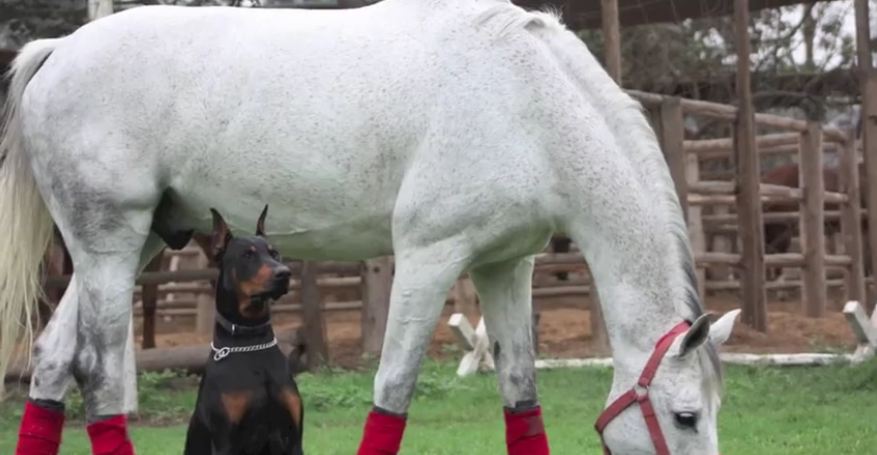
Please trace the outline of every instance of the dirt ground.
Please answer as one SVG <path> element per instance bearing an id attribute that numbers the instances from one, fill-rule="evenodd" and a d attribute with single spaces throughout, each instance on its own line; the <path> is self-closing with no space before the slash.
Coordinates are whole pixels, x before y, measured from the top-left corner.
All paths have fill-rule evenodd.
<path id="1" fill-rule="evenodd" d="M 776 353 L 813 352 L 839 349 L 850 351 L 854 346 L 853 335 L 838 307 L 831 308 L 823 318 L 815 319 L 802 316 L 798 300 L 782 301 L 769 301 L 769 330 L 765 335 L 738 323 L 732 337 L 723 349 L 730 352 Z M 537 298 L 536 309 L 540 314 L 539 333 L 539 353 L 540 357 L 574 358 L 606 354 L 597 351 L 591 336 L 587 297 Z M 327 332 L 332 363 L 344 367 L 355 367 L 361 364 L 360 331 L 360 311 L 353 310 L 327 312 Z M 193 322 L 190 317 L 158 321 L 157 347 L 177 346 L 209 341 L 209 337 L 192 333 Z M 429 355 L 436 358 L 460 357 L 460 353 L 447 323 L 452 310 L 448 305 L 434 336 Z M 706 304 L 708 311 L 720 313 L 740 306 L 739 298 L 732 293 L 708 297 Z M 283 314 L 275 317 L 275 327 L 280 329 L 296 327 L 301 323 L 296 315 Z M 472 318 L 473 327 L 477 321 Z"/>

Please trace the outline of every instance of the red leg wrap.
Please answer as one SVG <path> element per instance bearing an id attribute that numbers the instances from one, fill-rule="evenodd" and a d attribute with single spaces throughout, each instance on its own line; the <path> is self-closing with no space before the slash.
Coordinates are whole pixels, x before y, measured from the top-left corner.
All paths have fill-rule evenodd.
<path id="1" fill-rule="evenodd" d="M 87 431 L 91 442 L 93 455 L 134 455 L 133 445 L 128 437 L 127 431 L 126 418 L 124 415 L 118 415 L 92 423 L 87 426 Z"/>
<path id="2" fill-rule="evenodd" d="M 64 422 L 64 411 L 45 408 L 29 401 L 25 405 L 25 409 L 20 425 L 18 442 L 15 455 L 57 455 L 59 450 Z"/>
<path id="3" fill-rule="evenodd" d="M 363 437 L 358 450 L 357 455 L 396 455 L 400 448 L 403 435 L 406 424 L 406 418 L 387 414 L 372 410 L 369 414 L 365 424 Z"/>
<path id="4" fill-rule="evenodd" d="M 550 453 L 541 413 L 541 407 L 535 407 L 535 408 L 520 412 L 512 413 L 508 409 L 504 410 L 506 427 L 506 436 L 507 450 L 509 455 L 549 455 Z"/>

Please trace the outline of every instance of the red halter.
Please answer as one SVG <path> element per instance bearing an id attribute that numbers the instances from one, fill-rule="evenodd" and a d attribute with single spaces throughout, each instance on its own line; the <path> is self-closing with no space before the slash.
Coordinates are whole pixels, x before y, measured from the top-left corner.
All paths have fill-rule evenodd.
<path id="1" fill-rule="evenodd" d="M 611 455 L 610 451 L 603 440 L 603 432 L 607 425 L 624 410 L 638 402 L 643 415 L 652 441 L 655 447 L 657 455 L 671 455 L 662 432 L 653 406 L 649 397 L 649 387 L 663 358 L 675 339 L 681 334 L 685 333 L 690 327 L 690 322 L 684 321 L 675 326 L 659 339 L 636 384 L 607 407 L 599 417 L 595 425 L 596 430 L 600 436 L 605 455 Z"/>

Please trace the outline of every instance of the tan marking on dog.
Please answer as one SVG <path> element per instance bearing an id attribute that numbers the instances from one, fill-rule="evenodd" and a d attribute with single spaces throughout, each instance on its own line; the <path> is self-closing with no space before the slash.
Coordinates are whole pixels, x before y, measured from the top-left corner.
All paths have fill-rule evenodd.
<path id="1" fill-rule="evenodd" d="M 231 423 L 236 424 L 240 422 L 248 408 L 252 393 L 251 391 L 242 391 L 238 392 L 221 393 L 221 400 L 228 418 Z"/>
<path id="2" fill-rule="evenodd" d="M 299 395 L 289 388 L 284 388 L 281 392 L 280 398 L 290 414 L 295 424 L 296 428 L 301 428 L 302 402 Z"/>
<path id="3" fill-rule="evenodd" d="M 254 276 L 248 280 L 238 282 L 238 299 L 239 311 L 242 316 L 253 319 L 265 317 L 269 309 L 267 302 L 260 305 L 253 305 L 251 302 L 251 296 L 266 291 L 265 287 L 266 283 L 269 283 L 272 277 L 272 271 L 270 267 L 266 265 L 262 265 Z"/>

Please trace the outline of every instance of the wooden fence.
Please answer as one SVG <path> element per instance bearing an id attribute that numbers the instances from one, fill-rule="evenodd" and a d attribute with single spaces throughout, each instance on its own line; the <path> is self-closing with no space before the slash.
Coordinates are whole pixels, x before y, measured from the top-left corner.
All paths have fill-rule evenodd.
<path id="1" fill-rule="evenodd" d="M 744 150 L 739 137 L 704 140 L 685 140 L 682 126 L 686 114 L 734 123 L 737 118 L 737 107 L 715 103 L 674 98 L 639 92 L 630 92 L 652 112 L 666 158 L 677 185 L 677 189 L 686 212 L 692 244 L 697 260 L 700 282 L 709 285 L 704 276 L 704 268 L 711 265 L 727 265 L 759 273 L 743 274 L 739 285 L 748 295 L 763 293 L 767 287 L 764 281 L 764 266 L 801 267 L 804 274 L 801 281 L 803 313 L 816 318 L 825 312 L 827 283 L 826 267 L 846 268 L 846 288 L 852 299 L 866 301 L 862 254 L 861 207 L 856 139 L 848 133 L 816 123 L 768 114 L 754 114 L 755 128 L 770 132 L 753 137 L 752 152 Z M 742 166 L 741 161 L 752 160 L 759 161 L 763 154 L 797 153 L 800 170 L 800 188 L 760 183 L 759 166 Z M 764 254 L 762 223 L 766 220 L 783 220 L 799 219 L 802 253 Z M 717 224 L 741 237 L 754 237 L 760 254 L 736 254 L 725 252 L 708 251 L 705 232 Z M 700 162 L 707 159 L 733 157 L 735 173 L 730 181 L 704 181 L 699 178 Z M 839 156 L 839 171 L 843 192 L 825 192 L 823 178 L 823 157 L 826 149 L 833 149 Z M 827 216 L 840 221 L 844 235 L 844 253 L 827 255 L 824 228 Z M 743 298 L 744 313 L 750 313 L 749 323 L 762 330 L 766 329 L 766 298 Z M 762 214 L 761 205 L 767 202 L 798 202 L 801 208 L 797 213 Z M 725 209 L 718 214 L 704 215 L 703 209 L 708 206 L 736 206 L 736 215 Z M 743 190 L 744 182 L 754 181 L 756 192 L 749 194 Z M 834 210 L 826 211 L 826 204 Z"/>

